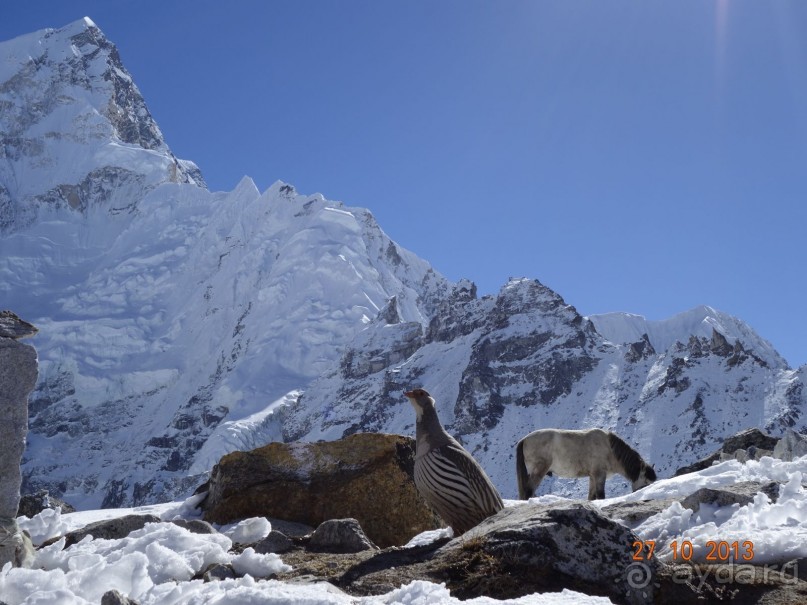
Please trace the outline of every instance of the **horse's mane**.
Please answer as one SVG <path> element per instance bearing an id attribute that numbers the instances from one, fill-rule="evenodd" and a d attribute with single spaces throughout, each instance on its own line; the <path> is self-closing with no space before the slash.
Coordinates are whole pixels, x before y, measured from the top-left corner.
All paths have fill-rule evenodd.
<path id="1" fill-rule="evenodd" d="M 632 482 L 638 479 L 642 469 L 646 464 L 638 453 L 624 442 L 622 439 L 612 432 L 608 433 L 609 444 L 612 451 L 628 477 Z M 650 478 L 648 471 L 648 478 Z"/>

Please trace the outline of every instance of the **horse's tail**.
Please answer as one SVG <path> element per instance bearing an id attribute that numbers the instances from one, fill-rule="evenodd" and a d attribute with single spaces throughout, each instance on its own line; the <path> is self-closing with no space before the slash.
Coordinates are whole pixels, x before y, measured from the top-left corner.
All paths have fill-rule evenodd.
<path id="1" fill-rule="evenodd" d="M 517 443 L 516 456 L 517 477 L 519 496 L 520 500 L 528 500 L 533 494 L 533 490 L 529 482 L 529 474 L 526 467 L 523 449 L 524 441 L 523 439 Z"/>

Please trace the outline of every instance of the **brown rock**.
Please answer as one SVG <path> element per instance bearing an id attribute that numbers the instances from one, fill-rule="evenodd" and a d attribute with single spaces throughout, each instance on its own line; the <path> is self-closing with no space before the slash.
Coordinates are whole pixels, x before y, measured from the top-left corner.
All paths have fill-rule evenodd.
<path id="1" fill-rule="evenodd" d="M 234 452 L 223 457 L 211 472 L 208 488 L 208 496 L 202 506 L 205 520 L 222 524 L 254 516 L 273 517 L 306 524 L 316 527 L 328 519 L 356 518 L 369 538 L 381 547 L 404 544 L 416 534 L 439 527 L 439 521 L 417 491 L 413 479 L 415 442 L 412 438 L 396 435 L 369 433 L 359 433 L 334 442 L 304 443 L 275 443 L 247 452 Z"/>

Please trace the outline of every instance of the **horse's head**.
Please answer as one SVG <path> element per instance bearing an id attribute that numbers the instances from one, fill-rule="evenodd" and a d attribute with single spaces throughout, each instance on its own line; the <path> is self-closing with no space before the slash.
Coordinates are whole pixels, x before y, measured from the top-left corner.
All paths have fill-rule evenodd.
<path id="1" fill-rule="evenodd" d="M 636 480 L 632 482 L 632 490 L 636 491 L 656 481 L 657 477 L 653 467 L 643 462 L 642 464 L 641 470 Z"/>

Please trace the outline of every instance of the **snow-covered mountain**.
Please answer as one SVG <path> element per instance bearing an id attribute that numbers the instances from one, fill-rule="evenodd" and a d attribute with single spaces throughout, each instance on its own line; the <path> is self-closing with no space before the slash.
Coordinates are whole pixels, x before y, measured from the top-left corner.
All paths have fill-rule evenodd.
<path id="1" fill-rule="evenodd" d="M 725 437 L 749 427 L 760 427 L 773 434 L 781 434 L 785 427 L 806 428 L 804 387 L 805 369 L 792 371 L 771 346 L 742 321 L 704 306 L 662 322 L 650 323 L 636 316 L 619 315 L 584 318 L 553 291 L 534 280 L 516 279 L 505 285 L 497 296 L 476 298 L 472 284 L 458 283 L 425 332 L 390 313 L 369 325 L 343 357 L 342 364 L 315 381 L 289 410 L 284 427 L 286 439 L 334 439 L 345 433 L 368 430 L 413 433 L 414 412 L 400 391 L 414 384 L 423 385 L 436 397 L 439 417 L 486 468 L 506 497 L 516 497 L 514 447 L 520 437 L 537 428 L 605 428 L 619 433 L 652 463 L 662 476 L 670 476 L 679 466 L 714 452 Z M 585 482 L 547 479 L 541 489 L 573 495 L 585 494 Z M 394 351 L 404 344 L 411 353 L 403 362 L 387 361 L 378 351 Z"/>
<path id="2" fill-rule="evenodd" d="M 59 30 L 45 30 L 0 45 L 0 307 L 13 309 L 41 330 L 32 341 L 40 355 L 40 380 L 31 400 L 29 441 L 24 462 L 25 490 L 44 487 L 81 508 L 157 502 L 186 494 L 224 453 L 279 439 L 329 439 L 362 430 L 414 433 L 414 413 L 400 392 L 420 384 L 436 395 L 441 420 L 476 454 L 507 498 L 514 496 L 513 447 L 519 438 L 537 427 L 601 427 L 618 431 L 664 474 L 713 450 L 724 436 L 754 425 L 778 434 L 787 426 L 805 428 L 805 368 L 792 371 L 772 347 L 742 321 L 704 306 L 659 323 L 623 313 L 583 318 L 556 293 L 531 279 L 512 280 L 495 296 L 478 297 L 471 281 L 448 282 L 425 261 L 390 241 L 368 211 L 298 192 L 279 181 L 262 194 L 247 177 L 232 192 L 210 193 L 194 164 L 175 159 L 113 46 L 86 18 Z"/>
<path id="3" fill-rule="evenodd" d="M 406 320 L 426 323 L 449 285 L 426 263 L 389 240 L 369 212 L 313 196 L 298 195 L 291 186 L 278 182 L 262 195 L 247 177 L 230 193 L 210 193 L 174 159 L 111 45 L 88 19 L 59 30 L 47 30 L 0 45 L 4 70 L 0 101 L 16 109 L 2 114 L 0 132 L 20 134 L 37 153 L 4 156 L 0 184 L 6 192 L 7 233 L 0 239 L 0 298 L 3 307 L 16 309 L 41 329 L 33 342 L 40 354 L 40 382 L 32 397 L 29 442 L 24 465 L 27 489 L 45 486 L 84 506 L 110 506 L 169 497 L 198 483 L 197 471 L 207 471 L 224 451 L 262 444 L 279 434 L 270 409 L 337 361 L 344 346 L 394 295 Z M 85 182 L 109 195 L 73 203 L 52 203 L 49 196 Z M 45 90 L 64 100 L 59 107 L 41 111 L 30 108 Z M 134 174 L 126 183 L 107 180 L 107 174 Z"/>
<path id="4" fill-rule="evenodd" d="M 0 52 L 0 106 L 2 110 L 2 128 L 0 132 L 0 231 L 12 231 L 33 223 L 40 214 L 66 207 L 81 210 L 102 206 L 110 214 L 131 212 L 143 193 L 164 182 L 205 184 L 194 163 L 177 159 L 168 148 L 139 91 L 121 62 L 117 49 L 89 19 L 85 18 L 60 29 L 49 29 L 26 35 L 4 43 Z"/>

